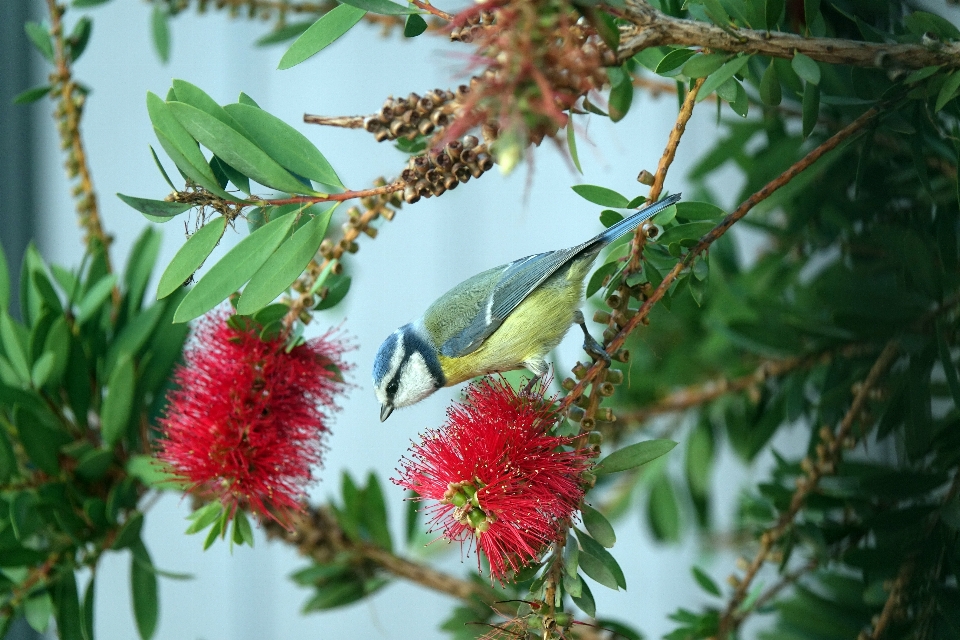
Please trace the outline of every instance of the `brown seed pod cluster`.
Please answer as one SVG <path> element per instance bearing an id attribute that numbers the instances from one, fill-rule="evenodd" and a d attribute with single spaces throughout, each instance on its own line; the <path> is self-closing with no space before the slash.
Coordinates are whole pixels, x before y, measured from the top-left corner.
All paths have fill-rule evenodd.
<path id="1" fill-rule="evenodd" d="M 454 110 L 454 102 L 468 93 L 470 88 L 462 84 L 456 92 L 438 89 L 427 92 L 423 97 L 413 92 L 406 98 L 389 97 L 379 112 L 364 119 L 363 126 L 368 132 L 373 133 L 378 142 L 403 138 L 411 140 L 420 135 L 429 135 L 449 124 L 451 114 Z"/>
<path id="2" fill-rule="evenodd" d="M 453 140 L 439 150 L 430 150 L 426 153 L 411 158 L 406 169 L 401 172 L 400 179 L 405 185 L 403 192 L 403 200 L 410 204 L 417 202 L 422 197 L 438 196 L 449 190 L 454 189 L 459 183 L 468 181 L 471 177 L 478 178 L 493 167 L 494 161 L 485 143 L 480 143 L 476 137 L 468 135 L 459 140 Z"/>
<path id="3" fill-rule="evenodd" d="M 476 13 L 472 13 L 465 19 L 463 24 L 454 26 L 451 30 L 450 35 L 450 40 L 455 41 L 469 43 L 473 42 L 483 31 L 485 27 L 493 25 L 495 21 L 495 14 L 493 11 L 481 10 Z"/>

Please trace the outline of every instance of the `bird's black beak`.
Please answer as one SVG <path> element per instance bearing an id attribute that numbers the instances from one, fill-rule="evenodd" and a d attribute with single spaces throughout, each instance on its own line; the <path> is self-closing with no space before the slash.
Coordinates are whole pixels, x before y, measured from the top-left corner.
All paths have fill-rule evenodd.
<path id="1" fill-rule="evenodd" d="M 381 408 L 380 417 L 381 422 L 385 421 L 389 417 L 395 408 L 390 404 L 384 403 Z"/>

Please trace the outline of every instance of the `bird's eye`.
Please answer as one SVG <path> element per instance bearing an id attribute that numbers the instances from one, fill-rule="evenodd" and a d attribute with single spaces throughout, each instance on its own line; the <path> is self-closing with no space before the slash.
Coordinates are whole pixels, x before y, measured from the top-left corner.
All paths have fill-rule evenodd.
<path id="1" fill-rule="evenodd" d="M 394 380 L 388 384 L 386 389 L 387 393 L 392 397 L 398 391 L 399 385 L 398 381 Z"/>

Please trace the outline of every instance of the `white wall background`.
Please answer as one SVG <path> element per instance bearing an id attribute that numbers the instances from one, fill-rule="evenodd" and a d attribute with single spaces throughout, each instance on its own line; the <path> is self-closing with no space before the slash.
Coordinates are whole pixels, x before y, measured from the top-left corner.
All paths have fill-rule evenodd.
<path id="1" fill-rule="evenodd" d="M 95 22 L 89 48 L 75 68 L 78 79 L 93 87 L 82 126 L 106 230 L 116 238 L 111 255 L 120 267 L 146 221 L 112 195 L 117 192 L 159 199 L 169 190 L 153 165 L 147 145 L 157 146 L 145 108 L 147 90 L 163 96 L 175 77 L 198 85 L 223 104 L 243 90 L 263 107 L 299 128 L 319 146 L 350 188 L 364 188 L 379 175 L 396 176 L 404 157 L 363 133 L 299 125 L 303 112 L 337 115 L 373 113 L 387 96 L 456 85 L 464 79 L 463 50 L 430 35 L 405 43 L 399 33 L 383 39 L 374 27 L 362 26 L 315 58 L 289 71 L 275 71 L 284 47 L 257 49 L 251 45 L 269 26 L 212 12 L 202 16 L 189 11 L 174 21 L 172 59 L 161 65 L 149 38 L 150 7 L 145 3 L 122 1 L 89 12 Z M 317 329 L 342 322 L 357 339 L 355 389 L 343 405 L 313 497 L 319 501 L 336 494 L 343 469 L 361 478 L 374 469 L 386 482 L 417 432 L 441 424 L 446 405 L 459 391 L 447 390 L 381 424 L 368 377 L 374 352 L 386 335 L 421 312 L 442 291 L 480 270 L 529 254 L 577 243 L 599 231 L 598 208 L 580 199 L 568 188 L 579 181 L 600 184 L 634 195 L 647 191 L 635 181 L 639 169 L 654 170 L 676 115 L 676 98 L 667 94 L 654 101 L 639 91 L 629 117 L 617 124 L 592 116 L 585 129 L 595 148 L 582 139 L 579 149 L 585 175 L 577 176 L 549 142 L 537 151 L 533 173 L 527 164 L 505 179 L 495 171 L 439 198 L 406 207 L 373 241 L 362 236 L 360 253 L 347 263 L 355 283 L 345 303 L 318 318 Z M 444 638 L 437 628 L 454 602 L 415 586 L 397 582 L 365 602 L 332 612 L 302 616 L 298 610 L 309 595 L 286 578 L 304 563 L 287 545 L 268 543 L 258 531 L 257 547 L 231 550 L 222 543 L 203 553 L 201 536 L 184 536 L 188 502 L 168 494 L 150 510 L 144 538 L 159 568 L 196 575 L 190 582 L 161 580 L 161 618 L 157 638 L 164 640 L 276 640 L 288 638 L 356 639 Z M 695 560 L 721 577 L 731 564 L 697 557 L 693 539 L 676 548 L 654 544 L 637 516 L 618 523 L 615 554 L 627 574 L 629 591 L 616 593 L 594 586 L 601 614 L 635 623 L 650 637 L 658 637 L 673 627 L 665 616 L 678 607 L 696 608 L 702 597 L 687 569 Z M 47 260 L 77 266 L 83 253 L 48 105 L 38 111 L 38 126 L 44 137 L 38 179 L 40 249 Z M 97 578 L 96 636 L 107 639 L 136 638 L 130 603 L 127 554 L 107 554 Z M 691 122 L 666 185 L 671 192 L 683 190 L 686 170 L 717 133 L 714 109 L 702 107 Z M 160 264 L 166 264 L 185 239 L 180 221 L 166 225 Z M 735 462 L 725 456 L 716 472 L 731 489 L 748 481 Z M 395 531 L 400 531 L 402 491 L 385 483 Z M 459 574 L 474 564 L 453 548 L 441 566 Z M 580 340 L 571 334 L 561 348 L 561 362 L 572 363 L 578 354 Z M 734 491 L 718 509 L 719 523 L 728 523 Z M 737 188 L 720 188 L 725 200 L 732 200 Z M 726 175 L 727 184 L 739 184 L 735 175 Z M 71 26 L 80 12 L 68 12 Z"/>

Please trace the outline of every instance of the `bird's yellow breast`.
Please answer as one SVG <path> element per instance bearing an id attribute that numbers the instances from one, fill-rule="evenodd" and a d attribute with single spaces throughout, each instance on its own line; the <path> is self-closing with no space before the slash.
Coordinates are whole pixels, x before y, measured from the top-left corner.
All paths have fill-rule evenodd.
<path id="1" fill-rule="evenodd" d="M 474 351 L 461 357 L 450 358 L 439 354 L 440 364 L 446 378 L 446 386 L 451 386 L 478 376 L 523 368 L 525 362 L 544 358 L 562 339 L 573 323 L 574 312 L 579 308 L 582 298 L 584 281 L 593 259 L 585 261 L 574 261 L 566 271 L 554 275 L 524 299 L 504 321 L 502 325 Z"/>

